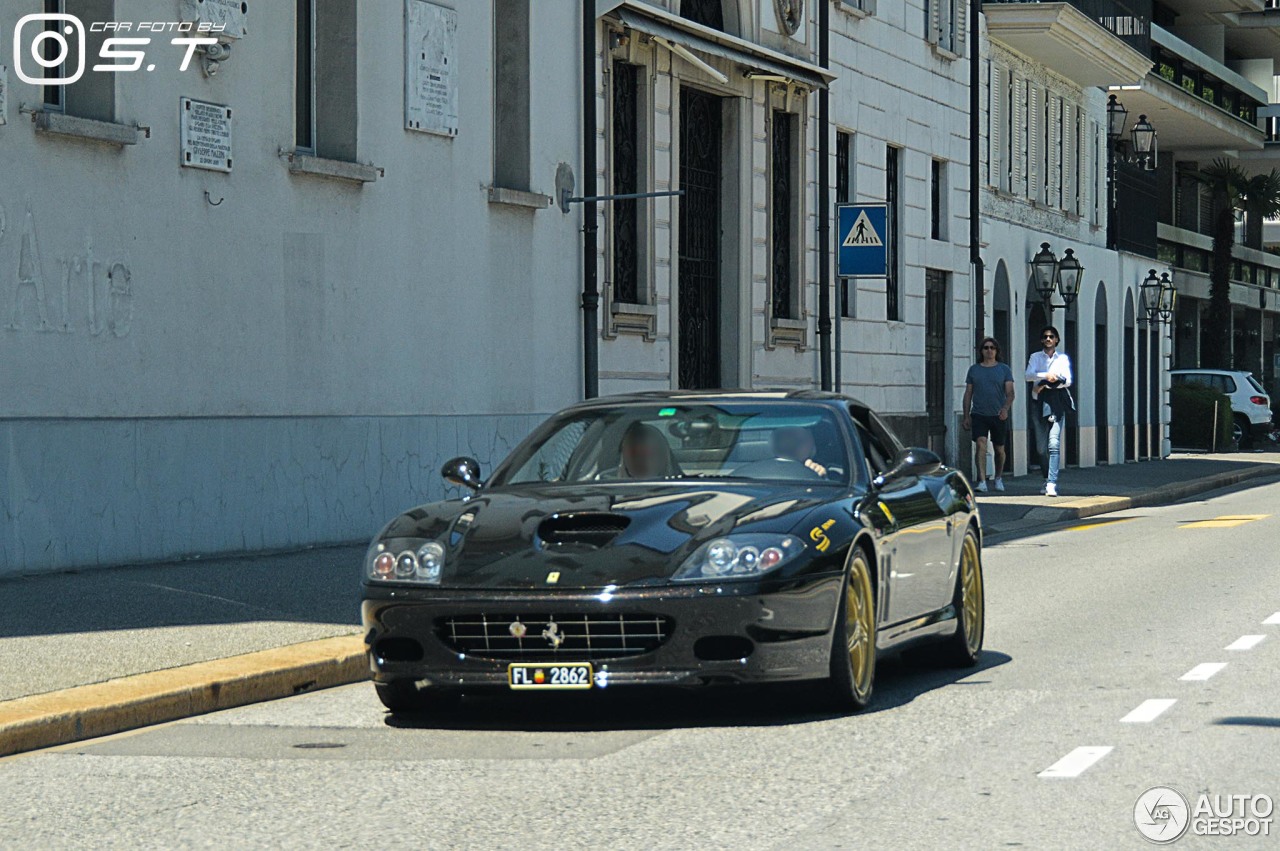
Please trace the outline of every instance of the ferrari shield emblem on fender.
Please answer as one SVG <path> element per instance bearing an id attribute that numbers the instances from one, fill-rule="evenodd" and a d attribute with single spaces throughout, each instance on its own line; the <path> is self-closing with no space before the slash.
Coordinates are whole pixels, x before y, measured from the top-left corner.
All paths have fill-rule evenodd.
<path id="1" fill-rule="evenodd" d="M 547 574 L 545 582 L 549 585 L 557 584 L 561 575 L 559 571 L 552 571 Z"/>

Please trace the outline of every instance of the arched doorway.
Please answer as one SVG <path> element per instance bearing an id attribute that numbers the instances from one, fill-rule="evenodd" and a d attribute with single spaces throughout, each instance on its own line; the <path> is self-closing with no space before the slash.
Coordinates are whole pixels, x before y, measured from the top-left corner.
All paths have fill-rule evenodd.
<path id="1" fill-rule="evenodd" d="M 1149 323 L 1142 322 L 1138 324 L 1137 341 L 1137 365 L 1136 400 L 1137 414 L 1136 419 L 1138 435 L 1137 442 L 1137 458 L 1142 460 L 1150 457 L 1150 416 L 1149 391 L 1150 371 L 1149 367 L 1150 353 Z"/>
<path id="2" fill-rule="evenodd" d="M 1017 379 L 1023 372 L 1014 361 L 1011 295 L 1007 266 L 1002 259 L 997 264 L 994 278 L 993 301 L 993 325 L 991 335 L 997 339 L 1001 347 L 1003 360 L 1011 366 Z M 1013 431 L 1016 426 L 1014 412 L 1010 411 L 1010 426 L 1006 431 L 1006 458 L 1005 471 L 1014 470 L 1013 439 Z"/>
<path id="3" fill-rule="evenodd" d="M 1135 311 L 1132 291 L 1126 291 L 1124 314 L 1124 390 L 1123 395 L 1124 417 L 1124 460 L 1129 461 L 1136 460 L 1136 434 L 1137 426 L 1135 421 L 1136 407 L 1136 340 Z"/>
<path id="4" fill-rule="evenodd" d="M 1062 346 L 1066 354 L 1070 358 L 1074 368 L 1072 394 L 1078 400 L 1081 391 L 1079 361 L 1080 357 L 1079 342 L 1078 301 L 1073 301 L 1065 310 L 1063 326 L 1060 330 L 1063 335 Z M 1064 441 L 1062 462 L 1063 466 L 1077 466 L 1079 462 L 1079 415 L 1068 416 L 1066 422 L 1066 432 L 1063 436 Z"/>
<path id="5" fill-rule="evenodd" d="M 1033 286 L 1029 286 L 1026 301 L 1026 351 L 1028 355 L 1041 348 L 1039 334 L 1040 330 L 1048 324 L 1046 314 L 1038 294 L 1034 290 Z M 1026 401 L 1025 409 L 1027 413 L 1026 446 L 1029 472 L 1033 465 L 1040 465 L 1043 474 L 1047 475 L 1047 459 L 1041 459 L 1036 449 L 1034 428 L 1031 426 L 1032 418 L 1036 415 L 1030 390 L 1030 385 L 1024 385 L 1027 389 L 1024 394 Z"/>
<path id="6" fill-rule="evenodd" d="M 1110 462 L 1110 445 L 1108 399 L 1108 380 L 1109 372 L 1107 326 L 1108 319 L 1105 283 L 1100 280 L 1095 299 L 1094 368 L 1092 378 L 1094 383 L 1095 439 L 1096 463 L 1103 464 Z"/>

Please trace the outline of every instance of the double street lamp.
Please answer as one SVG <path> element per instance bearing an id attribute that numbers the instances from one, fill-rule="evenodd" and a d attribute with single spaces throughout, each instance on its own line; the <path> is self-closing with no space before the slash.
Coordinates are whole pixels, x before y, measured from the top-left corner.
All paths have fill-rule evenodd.
<path id="1" fill-rule="evenodd" d="M 1145 114 L 1140 115 L 1137 121 L 1130 130 L 1130 139 L 1132 147 L 1132 157 L 1123 149 L 1121 140 L 1126 126 L 1128 111 L 1119 101 L 1115 94 L 1109 96 L 1107 107 L 1107 135 L 1114 148 L 1119 148 L 1123 160 L 1134 162 L 1149 171 L 1156 169 L 1156 131 Z"/>
<path id="2" fill-rule="evenodd" d="M 1066 249 L 1062 258 L 1058 259 L 1050 249 L 1049 242 L 1041 243 L 1041 249 L 1031 260 L 1033 282 L 1044 306 L 1046 313 L 1051 323 L 1054 308 L 1068 309 L 1078 296 L 1083 272 L 1083 267 L 1071 248 Z M 1062 304 L 1054 304 L 1053 299 L 1055 293 L 1061 297 Z"/>
<path id="3" fill-rule="evenodd" d="M 1152 268 L 1140 286 L 1140 299 L 1146 322 L 1152 324 L 1171 323 L 1176 305 L 1177 291 L 1167 271 L 1157 277 L 1156 270 Z"/>

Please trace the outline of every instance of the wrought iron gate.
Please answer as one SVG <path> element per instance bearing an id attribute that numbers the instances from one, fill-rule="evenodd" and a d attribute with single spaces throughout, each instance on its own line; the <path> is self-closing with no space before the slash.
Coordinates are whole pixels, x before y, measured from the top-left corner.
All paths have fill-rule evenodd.
<path id="1" fill-rule="evenodd" d="M 679 326 L 678 379 L 680 388 L 701 389 L 717 387 L 721 384 L 720 361 L 720 260 L 721 106 L 719 98 L 694 89 L 682 88 L 680 120 L 680 186 L 686 193 L 681 199 L 679 233 L 679 271 L 678 294 Z"/>

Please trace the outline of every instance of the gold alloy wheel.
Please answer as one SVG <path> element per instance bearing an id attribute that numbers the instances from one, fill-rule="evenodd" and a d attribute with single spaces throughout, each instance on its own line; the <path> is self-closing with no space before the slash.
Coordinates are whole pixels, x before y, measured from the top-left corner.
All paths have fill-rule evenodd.
<path id="1" fill-rule="evenodd" d="M 851 667 L 853 689 L 857 698 L 863 700 L 870 693 L 874 668 L 874 609 L 869 571 L 863 553 L 855 553 L 851 562 L 845 602 L 846 633 Z"/>
<path id="2" fill-rule="evenodd" d="M 962 549 L 960 572 L 961 604 L 963 611 L 963 625 L 967 650 L 971 656 L 976 656 L 981 649 L 983 637 L 984 601 L 984 594 L 979 552 L 975 538 L 970 534 L 965 537 Z"/>

